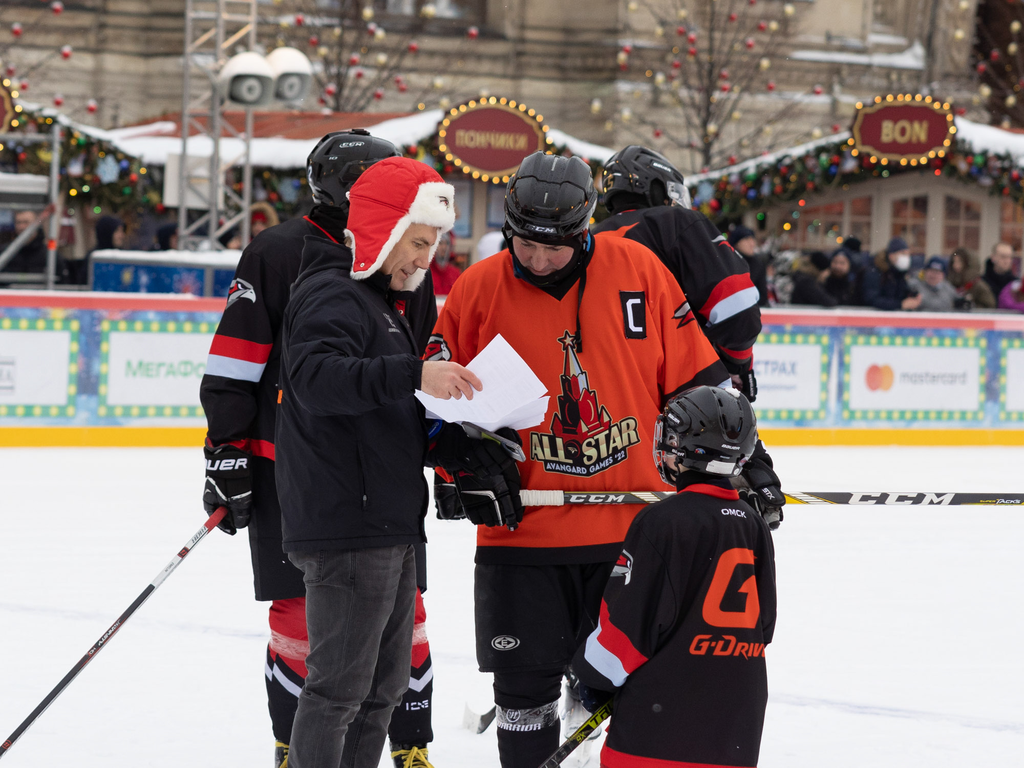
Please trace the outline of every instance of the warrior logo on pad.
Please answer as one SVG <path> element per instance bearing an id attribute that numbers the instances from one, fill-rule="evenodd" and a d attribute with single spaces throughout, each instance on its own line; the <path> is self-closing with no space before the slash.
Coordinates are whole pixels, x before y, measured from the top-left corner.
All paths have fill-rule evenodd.
<path id="1" fill-rule="evenodd" d="M 614 422 L 606 407 L 601 405 L 596 390 L 591 388 L 587 372 L 583 369 L 576 350 L 576 337 L 567 330 L 558 340 L 564 351 L 564 366 L 560 380 L 562 393 L 557 397 L 557 412 L 553 415 L 549 433 L 530 432 L 531 459 L 542 463 L 545 471 L 578 476 L 592 476 L 625 460 L 628 448 L 640 442 L 636 418 L 630 417 Z"/>

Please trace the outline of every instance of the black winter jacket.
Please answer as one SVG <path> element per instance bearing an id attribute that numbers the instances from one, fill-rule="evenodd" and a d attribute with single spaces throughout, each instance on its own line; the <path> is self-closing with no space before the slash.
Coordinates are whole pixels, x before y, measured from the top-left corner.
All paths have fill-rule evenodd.
<path id="1" fill-rule="evenodd" d="M 394 296 L 388 289 L 390 278 L 378 272 L 361 281 L 350 279 L 351 250 L 312 235 L 305 239 L 301 268 L 283 319 L 281 349 L 282 399 L 278 409 L 276 472 L 283 527 L 283 544 L 285 552 L 380 547 L 424 542 L 423 520 L 427 509 L 427 487 L 423 472 L 427 448 L 427 434 L 423 408 L 414 397 L 423 373 L 415 338 L 405 318 L 394 308 Z"/>

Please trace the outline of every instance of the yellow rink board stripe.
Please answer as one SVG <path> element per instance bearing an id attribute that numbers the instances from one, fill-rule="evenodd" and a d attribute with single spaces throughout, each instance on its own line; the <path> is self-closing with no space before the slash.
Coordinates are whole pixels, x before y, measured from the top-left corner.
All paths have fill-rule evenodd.
<path id="1" fill-rule="evenodd" d="M 1024 430 L 1002 429 L 935 429 L 765 428 L 759 431 L 768 446 L 987 446 L 1024 446 Z M 205 429 L 201 427 L 0 427 L 0 447 L 201 447 L 205 439 Z"/>

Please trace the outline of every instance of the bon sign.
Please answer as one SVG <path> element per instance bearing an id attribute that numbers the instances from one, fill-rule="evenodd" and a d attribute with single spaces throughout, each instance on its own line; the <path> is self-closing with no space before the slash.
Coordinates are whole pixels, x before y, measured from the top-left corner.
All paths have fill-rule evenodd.
<path id="1" fill-rule="evenodd" d="M 451 109 L 438 127 L 439 151 L 447 161 L 475 179 L 497 183 L 507 182 L 524 158 L 539 150 L 546 150 L 551 143 L 547 136 L 548 127 L 543 124 L 543 116 L 515 101 L 504 98 L 489 97 L 471 101 Z"/>
<path id="2" fill-rule="evenodd" d="M 852 131 L 854 144 L 858 152 L 869 157 L 915 165 L 945 153 L 952 144 L 952 136 L 956 131 L 949 103 L 944 103 L 929 96 L 899 94 L 875 98 L 875 103 L 866 106 L 859 103 Z"/>

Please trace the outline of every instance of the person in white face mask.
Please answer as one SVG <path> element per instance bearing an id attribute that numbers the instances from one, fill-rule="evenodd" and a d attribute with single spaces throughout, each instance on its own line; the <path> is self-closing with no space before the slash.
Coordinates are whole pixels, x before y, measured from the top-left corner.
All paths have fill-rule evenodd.
<path id="1" fill-rule="evenodd" d="M 873 266 L 865 272 L 862 289 L 862 299 L 865 306 L 883 310 L 917 310 L 921 303 L 921 296 L 907 283 L 907 273 L 911 266 L 911 258 L 909 246 L 902 237 L 893 237 L 888 244 L 884 253 L 877 254 Z"/>

